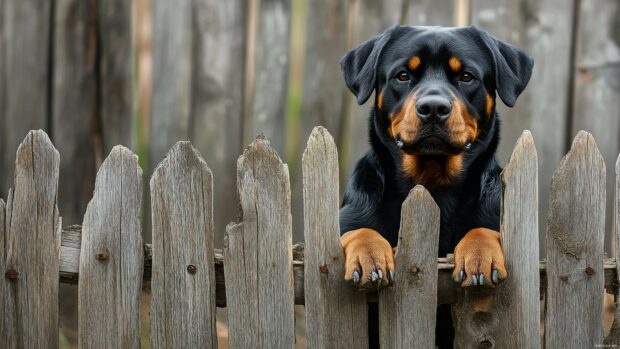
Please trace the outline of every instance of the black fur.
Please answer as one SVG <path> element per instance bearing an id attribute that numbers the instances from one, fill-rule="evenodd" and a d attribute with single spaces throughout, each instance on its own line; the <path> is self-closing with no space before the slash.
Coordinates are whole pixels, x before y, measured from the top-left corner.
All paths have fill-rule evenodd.
<path id="1" fill-rule="evenodd" d="M 359 161 L 349 181 L 340 211 L 341 233 L 361 228 L 375 229 L 393 245 L 397 244 L 402 202 L 417 183 L 402 170 L 402 152 L 387 131 L 390 125 L 389 114 L 400 110 L 405 99 L 420 86 L 426 84 L 442 85 L 461 99 L 478 124 L 479 135 L 465 154 L 461 174 L 452 185 L 428 188 L 441 211 L 440 239 L 438 255 L 443 256 L 451 252 L 466 232 L 474 228 L 483 227 L 498 230 L 501 199 L 500 175 L 501 169 L 495 157 L 499 139 L 500 122 L 493 103 L 492 117 L 486 117 L 486 95 L 492 96 L 494 102 L 496 92 L 506 105 L 512 107 L 529 80 L 534 60 L 516 48 L 493 38 L 487 33 L 476 28 L 405 27 L 397 26 L 348 52 L 340 62 L 346 84 L 355 95 L 360 104 L 364 103 L 375 90 L 375 97 L 383 90 L 383 108 L 373 107 L 368 123 L 370 150 Z M 445 64 L 450 57 L 457 57 L 463 62 L 463 70 L 471 71 L 478 81 L 473 84 L 464 84 Z M 411 80 L 407 87 L 394 80 L 394 73 L 404 68 L 410 72 Z M 421 69 L 407 69 L 407 61 L 414 55 L 420 56 L 422 61 Z M 439 311 L 438 318 L 444 321 L 447 315 Z"/>

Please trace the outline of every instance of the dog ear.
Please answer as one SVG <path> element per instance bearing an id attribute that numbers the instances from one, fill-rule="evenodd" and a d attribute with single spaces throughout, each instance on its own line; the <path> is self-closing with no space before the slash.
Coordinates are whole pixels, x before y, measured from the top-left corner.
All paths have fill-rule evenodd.
<path id="1" fill-rule="evenodd" d="M 475 28 L 480 33 L 483 40 L 490 51 L 495 67 L 495 83 L 498 94 L 506 106 L 513 107 L 517 98 L 525 88 L 531 77 L 534 61 L 531 57 L 521 50 L 507 43 L 501 41 L 493 37 L 489 34 L 479 29 Z"/>
<path id="2" fill-rule="evenodd" d="M 374 90 L 376 81 L 377 63 L 381 52 L 390 38 L 394 28 L 374 37 L 358 46 L 350 51 L 339 61 L 346 85 L 352 92 L 356 96 L 358 104 L 362 104 L 366 102 Z"/>

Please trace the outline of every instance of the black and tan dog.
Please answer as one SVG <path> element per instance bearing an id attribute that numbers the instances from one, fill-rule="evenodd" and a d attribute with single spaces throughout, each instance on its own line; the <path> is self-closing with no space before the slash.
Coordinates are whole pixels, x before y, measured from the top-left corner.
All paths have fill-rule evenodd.
<path id="1" fill-rule="evenodd" d="M 495 110 L 497 94 L 506 105 L 511 107 L 530 79 L 534 61 L 520 50 L 491 36 L 478 28 L 405 27 L 397 26 L 353 49 L 342 58 L 341 66 L 346 83 L 361 105 L 375 92 L 375 104 L 369 119 L 370 150 L 357 164 L 348 185 L 340 212 L 341 241 L 346 256 L 345 279 L 365 289 L 379 289 L 392 282 L 395 270 L 393 248 L 397 244 L 402 202 L 417 183 L 427 187 L 440 209 L 441 215 L 439 257 L 454 252 L 455 258 L 454 280 L 463 286 L 478 287 L 491 287 L 507 276 L 498 232 L 501 198 L 500 175 L 501 169 L 495 157 L 499 139 L 500 122 Z M 440 306 L 438 310 L 438 345 L 450 348 L 453 334 L 448 308 Z M 374 347 L 376 322 L 371 318 L 371 343 Z M 376 309 L 370 308 L 370 316 L 374 318 Z"/>

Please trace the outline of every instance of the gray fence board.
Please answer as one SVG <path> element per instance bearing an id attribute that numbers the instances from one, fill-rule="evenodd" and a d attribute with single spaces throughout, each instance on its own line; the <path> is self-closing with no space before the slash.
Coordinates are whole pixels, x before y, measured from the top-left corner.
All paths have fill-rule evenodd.
<path id="1" fill-rule="evenodd" d="M 307 340 L 309 348 L 343 348 L 348 347 L 361 348 L 368 347 L 366 295 L 344 281 L 344 256 L 340 240 L 339 217 L 338 213 L 339 199 L 338 153 L 333 139 L 324 127 L 316 127 L 311 134 L 303 158 L 303 166 L 305 259 L 304 276 Z"/>
<path id="2" fill-rule="evenodd" d="M 178 142 L 155 171 L 151 180 L 153 235 L 153 264 L 150 330 L 151 343 L 154 348 L 217 348 L 217 336 L 215 328 L 215 279 L 213 243 L 213 180 L 211 172 L 202 158 L 189 142 Z"/>
<path id="3" fill-rule="evenodd" d="M 388 348 L 434 348 L 436 343 L 433 335 L 435 328 L 435 318 L 437 303 L 437 261 L 436 257 L 439 243 L 440 212 L 429 192 L 421 186 L 416 186 L 410 193 L 402 205 L 398 247 L 395 258 L 396 270 L 393 287 L 379 291 L 379 328 L 381 347 Z"/>
<path id="4" fill-rule="evenodd" d="M 224 252 L 226 282 L 232 292 L 227 294 L 229 329 L 229 343 L 232 348 L 291 348 L 295 342 L 293 312 L 294 308 L 290 200 L 290 186 L 287 166 L 282 162 L 266 140 L 259 138 L 248 147 L 238 161 L 237 181 L 242 211 L 242 223 L 228 226 Z"/>
<path id="5" fill-rule="evenodd" d="M 132 16 L 132 2 L 124 0 L 106 0 L 97 2 L 99 46 L 99 92 L 100 99 L 99 103 L 103 146 L 103 153 L 108 154 L 115 145 L 123 145 L 131 149 L 135 147 L 134 117 L 133 68 L 134 64 L 133 49 Z"/>
<path id="6" fill-rule="evenodd" d="M 577 21 L 578 25 L 575 38 L 575 65 L 571 73 L 574 77 L 572 128 L 571 136 L 579 130 L 585 130 L 592 133 L 596 140 L 604 160 L 609 164 L 614 163 L 620 148 L 620 42 L 618 35 L 619 29 L 618 24 L 620 13 L 620 3 L 616 0 L 581 0 L 577 12 L 579 16 Z M 606 234 L 605 244 L 606 250 L 610 250 L 613 227 L 613 203 L 610 199 L 607 205 Z M 612 193 L 614 189 L 614 182 L 610 180 L 607 184 L 607 192 Z M 609 166 L 607 173 L 607 178 L 614 178 L 613 166 Z"/>
<path id="7" fill-rule="evenodd" d="M 257 15 L 254 42 L 248 48 L 253 47 L 248 58 L 251 62 L 252 68 L 252 75 L 247 77 L 249 86 L 250 102 L 246 118 L 250 118 L 249 129 L 245 130 L 244 143 L 248 143 L 258 134 L 264 134 L 270 141 L 274 149 L 280 154 L 284 154 L 286 139 L 286 120 L 288 88 L 289 57 L 291 10 L 291 0 L 261 0 Z"/>
<path id="8" fill-rule="evenodd" d="M 115 146 L 98 171 L 93 198 L 88 205 L 83 224 L 79 270 L 80 274 L 78 301 L 79 325 L 79 345 L 83 348 L 140 348 L 140 298 L 142 285 L 143 257 L 143 244 L 140 224 L 142 171 L 138 164 L 138 157 L 122 146 Z"/>
<path id="9" fill-rule="evenodd" d="M 547 235 L 547 283 L 545 333 L 545 348 L 586 348 L 601 344 L 603 340 L 602 312 L 604 281 L 602 260 L 603 252 L 605 199 L 605 165 L 592 136 L 582 131 L 577 134 L 570 151 L 563 159 L 552 180 Z M 579 203 L 588 204 L 583 208 Z"/>
<path id="10" fill-rule="evenodd" d="M 58 279 L 61 227 L 56 200 L 57 196 L 59 169 L 59 154 L 44 131 L 30 131 L 19 147 L 15 167 L 15 188 L 11 195 L 7 204 L 6 241 L 6 262 L 2 280 L 5 284 L 5 309 L 4 318 L 7 337 L 2 338 L 6 348 L 53 348 L 58 347 Z"/>
<path id="11" fill-rule="evenodd" d="M 0 130 L 0 192 L 5 193 L 12 184 L 15 154 L 24 134 L 33 129 L 43 129 L 47 127 L 48 119 L 48 95 L 50 32 L 49 34 L 52 2 L 41 2 L 37 0 L 25 0 L 21 1 L 2 1 L 2 8 L 2 37 L 0 50 L 2 54 L 3 74 L 0 84 L 0 103 L 0 118 L 4 119 L 3 126 Z"/>
<path id="12" fill-rule="evenodd" d="M 55 4 L 54 21 L 53 97 L 51 121 L 51 128 L 54 132 L 54 143 L 63 157 L 60 167 L 59 194 L 60 212 L 66 225 L 81 223 L 84 212 L 93 192 L 96 172 L 95 156 L 96 152 L 101 156 L 101 139 L 95 138 L 94 125 L 97 114 L 97 86 L 96 75 L 97 53 L 96 10 L 90 2 L 78 0 L 57 0 Z"/>
<path id="13" fill-rule="evenodd" d="M 193 32 L 192 75 L 191 125 L 189 131 L 189 138 L 209 163 L 217 184 L 214 189 L 215 239 L 220 242 L 223 237 L 227 223 L 237 218 L 238 202 L 235 185 L 236 159 L 242 151 L 242 121 L 244 106 L 243 94 L 245 79 L 244 75 L 246 36 L 246 0 L 221 1 L 217 0 L 193 1 L 192 16 L 193 24 L 191 28 Z M 170 138 L 175 141 L 180 139 Z"/>
<path id="14" fill-rule="evenodd" d="M 6 206 L 4 201 L 0 198 L 0 271 L 7 271 L 5 264 L 7 248 L 7 240 L 5 220 L 6 214 Z M 7 298 L 7 294 L 8 290 L 6 281 L 2 281 L 0 284 L 0 314 L 3 314 L 3 318 L 0 321 L 0 338 L 8 338 L 7 327 L 8 327 L 5 323 L 6 319 L 4 315 L 6 314 L 5 309 L 5 301 Z"/>

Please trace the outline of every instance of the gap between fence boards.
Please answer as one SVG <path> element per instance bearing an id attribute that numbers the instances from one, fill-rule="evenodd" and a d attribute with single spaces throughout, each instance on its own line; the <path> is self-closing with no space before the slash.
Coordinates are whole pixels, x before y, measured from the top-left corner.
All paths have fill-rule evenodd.
<path id="1" fill-rule="evenodd" d="M 60 282 L 70 284 L 78 284 L 79 257 L 81 242 L 81 226 L 75 225 L 63 228 L 61 245 L 60 266 Z M 457 286 L 451 278 L 453 267 L 452 256 L 438 258 L 438 304 L 452 304 L 456 302 L 456 290 Z M 304 250 L 303 244 L 294 244 L 293 249 L 293 265 L 295 296 L 295 304 L 304 305 L 304 266 L 303 262 Z M 225 284 L 222 251 L 216 248 L 214 261 L 216 276 L 216 305 L 221 308 L 226 306 Z M 605 257 L 604 262 L 605 286 L 607 293 L 618 295 L 618 283 L 616 273 L 616 263 L 614 259 Z M 152 265 L 152 248 L 151 244 L 144 244 L 144 275 L 143 290 L 150 292 L 150 285 Z M 546 264 L 544 260 L 539 262 L 540 278 L 541 282 L 540 291 L 542 300 L 546 286 Z M 370 293 L 368 297 L 368 302 L 376 302 L 376 294 Z M 487 290 L 483 292 L 491 292 Z"/>

